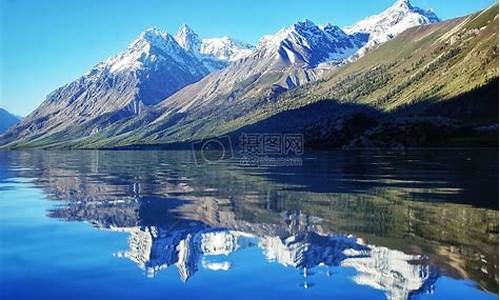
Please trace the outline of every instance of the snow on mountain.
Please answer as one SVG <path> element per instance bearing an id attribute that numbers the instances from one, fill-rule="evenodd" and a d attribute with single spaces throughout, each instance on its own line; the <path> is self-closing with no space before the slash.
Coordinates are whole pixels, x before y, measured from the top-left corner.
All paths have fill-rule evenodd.
<path id="1" fill-rule="evenodd" d="M 149 227 L 111 228 L 112 231 L 130 232 L 128 252 L 118 252 L 117 257 L 124 257 L 133 261 L 150 276 L 154 276 L 160 271 L 173 265 L 177 267 L 180 279 L 185 282 L 198 271 L 199 265 L 208 270 L 217 271 L 229 271 L 232 265 L 230 255 L 246 248 L 259 248 L 267 261 L 301 270 L 306 281 L 303 287 L 307 287 L 307 278 L 310 274 L 306 270 L 322 266 L 352 268 L 357 271 L 353 279 L 357 284 L 371 287 L 385 293 L 389 300 L 408 300 L 412 294 L 431 291 L 438 275 L 435 269 L 424 263 L 421 256 L 407 254 L 397 250 L 365 244 L 362 240 L 350 236 L 322 235 L 315 232 L 301 232 L 296 234 L 280 236 L 243 232 L 235 230 L 225 230 L 194 226 L 188 229 L 174 226 L 176 228 Z M 211 260 L 211 257 L 220 257 L 225 256 L 224 261 Z M 248 229 L 258 231 L 251 222 Z"/>
<path id="2" fill-rule="evenodd" d="M 396 3 L 381 13 L 367 18 L 343 30 L 337 26 L 329 24 L 318 26 L 309 20 L 298 22 L 274 35 L 263 36 L 256 48 L 260 50 L 277 51 L 282 58 L 292 63 L 304 62 L 313 66 L 326 61 L 340 62 L 360 50 L 367 49 L 391 39 L 408 28 L 420 25 L 438 22 L 439 19 L 432 10 L 426 10 L 413 6 L 409 0 L 398 0 Z M 156 29 L 148 29 L 124 52 L 107 60 L 104 64 L 111 65 L 110 72 L 118 72 L 124 70 L 136 70 L 147 64 L 163 59 L 162 55 L 157 55 L 150 53 L 152 48 L 156 47 L 179 64 L 185 66 L 193 73 L 198 73 L 197 68 L 192 66 L 193 56 L 202 62 L 209 71 L 220 69 L 226 66 L 225 62 L 232 62 L 251 55 L 255 50 L 252 45 L 235 40 L 229 37 L 201 39 L 188 25 L 183 24 L 173 37 Z"/>
<path id="3" fill-rule="evenodd" d="M 188 120 L 194 111 L 201 115 L 193 118 L 198 119 L 207 113 L 224 110 L 232 111 L 235 115 L 245 113 L 244 109 L 251 106 L 249 100 L 258 103 L 262 99 L 270 99 L 286 90 L 298 87 L 322 77 L 331 68 L 350 60 L 354 60 L 374 46 L 390 39 L 406 29 L 421 24 L 429 24 L 439 20 L 432 11 L 426 11 L 412 6 L 408 0 L 400 0 L 380 14 L 369 18 L 345 30 L 330 24 L 319 26 L 309 20 L 300 21 L 272 35 L 267 35 L 261 38 L 254 52 L 244 59 L 233 63 L 221 72 L 206 77 L 202 80 L 181 90 L 159 106 L 162 111 L 152 127 L 171 122 L 170 118 L 177 113 L 185 114 L 183 121 L 188 126 Z M 179 121 L 175 126 L 182 126 Z M 214 105 L 220 106 L 215 110 Z"/>
<path id="4" fill-rule="evenodd" d="M 208 76 L 199 82 L 186 88 L 172 96 L 165 108 L 170 111 L 187 112 L 196 103 L 197 107 L 206 105 L 213 100 L 231 95 L 236 91 L 240 99 L 261 97 L 299 86 L 317 79 L 322 71 L 316 68 L 321 64 L 327 62 L 340 63 L 358 51 L 364 44 L 363 40 L 356 36 L 347 35 L 340 27 L 327 24 L 321 27 L 309 20 L 303 20 L 281 30 L 275 34 L 262 37 L 253 52 L 243 60 L 236 61 L 219 73 Z"/>
<path id="5" fill-rule="evenodd" d="M 148 29 L 140 34 L 125 50 L 98 64 L 89 71 L 76 80 L 53 91 L 38 108 L 9 131 L 5 141 L 27 139 L 31 136 L 49 135 L 58 133 L 71 127 L 86 123 L 89 128 L 81 134 L 86 135 L 92 135 L 111 123 L 140 113 L 148 106 L 156 104 L 184 87 L 205 77 L 210 71 L 203 62 L 190 52 L 183 49 L 171 35 L 156 29 Z"/>
<path id="6" fill-rule="evenodd" d="M 148 105 L 155 104 L 188 84 L 195 82 L 207 75 L 211 71 L 196 56 L 179 45 L 173 36 L 158 29 L 150 28 L 143 32 L 131 43 L 127 49 L 98 64 L 78 80 L 64 87 L 65 90 L 78 82 L 79 86 L 87 91 L 86 95 L 91 94 L 103 94 L 98 100 L 108 93 L 115 93 L 117 88 L 121 91 L 129 90 L 134 92 L 130 92 L 132 102 L 139 101 L 141 105 Z M 109 112 L 118 109 L 117 105 L 112 105 L 114 101 L 108 99 L 105 105 L 111 105 L 106 111 Z M 122 105 L 124 98 L 116 100 Z M 96 110 L 94 106 L 89 108 Z M 93 93 L 88 93 L 91 89 Z M 135 107 L 139 103 L 134 103 Z"/>
<path id="7" fill-rule="evenodd" d="M 186 50 L 196 54 L 199 54 L 202 42 L 197 33 L 192 30 L 187 24 L 183 24 L 178 30 L 175 35 L 175 39 L 180 46 Z"/>
<path id="8" fill-rule="evenodd" d="M 414 26 L 423 25 L 439 22 L 440 21 L 436 14 L 431 10 L 426 10 L 413 6 L 409 0 L 399 0 L 390 7 L 381 13 L 364 19 L 353 25 L 344 29 L 345 32 L 352 35 L 357 35 L 364 34 L 368 36 L 368 40 L 366 44 L 359 52 L 360 56 L 363 54 L 369 49 L 393 38 L 402 32 Z"/>
<path id="9" fill-rule="evenodd" d="M 296 23 L 289 27 L 281 30 L 277 34 L 264 36 L 259 42 L 257 46 L 257 51 L 268 53 L 276 53 L 283 60 L 292 64 L 305 64 L 314 67 L 323 62 L 328 61 L 342 61 L 357 51 L 362 45 L 361 41 L 355 37 L 349 35 L 337 26 L 329 24 L 321 27 L 309 20 L 305 20 Z"/>
<path id="10" fill-rule="evenodd" d="M 204 61 L 208 68 L 220 69 L 226 66 L 228 62 L 232 62 L 243 58 L 249 55 L 253 52 L 254 48 L 252 45 L 238 41 L 229 37 L 201 39 L 188 25 L 184 24 L 178 30 L 175 36 L 175 39 L 181 47 L 193 54 L 203 61 Z"/>
<path id="11" fill-rule="evenodd" d="M 255 48 L 248 44 L 236 41 L 228 37 L 202 39 L 187 25 L 181 26 L 174 37 L 157 29 L 147 29 L 124 51 L 97 65 L 83 76 L 51 93 L 38 109 L 12 129 L 7 142 L 38 136 L 55 134 L 74 125 L 86 124 L 82 136 L 93 135 L 111 123 L 129 116 L 140 114 L 146 106 L 151 106 L 169 98 L 161 108 L 170 111 L 186 112 L 195 102 L 197 107 L 220 98 L 258 99 L 262 97 L 271 97 L 284 91 L 318 79 L 323 73 L 322 63 L 336 65 L 363 55 L 367 50 L 394 37 L 410 27 L 440 21 L 432 11 L 412 6 L 409 0 L 398 0 L 395 4 L 381 13 L 370 17 L 344 30 L 331 24 L 319 26 L 308 20 L 301 21 L 272 35 L 264 36 Z M 223 74 L 205 77 L 210 73 L 223 69 Z"/>
<path id="12" fill-rule="evenodd" d="M 123 71 L 137 71 L 143 68 L 150 67 L 154 67 L 160 61 L 170 60 L 194 75 L 198 75 L 203 76 L 207 74 L 207 70 L 205 70 L 191 53 L 184 50 L 171 35 L 154 28 L 150 28 L 145 31 L 124 51 L 108 59 L 96 67 L 99 68 L 107 68 L 111 73 L 115 73 Z"/>
<path id="13" fill-rule="evenodd" d="M 218 105 L 224 105 L 223 98 L 229 101 L 236 99 L 258 99 L 262 97 L 273 97 L 287 89 L 294 88 L 315 80 L 322 76 L 323 69 L 317 67 L 329 61 L 335 64 L 341 63 L 358 51 L 364 44 L 363 40 L 356 35 L 348 35 L 340 27 L 327 24 L 321 27 L 309 20 L 303 20 L 283 29 L 273 35 L 268 35 L 261 38 L 254 51 L 244 59 L 236 61 L 220 72 L 206 77 L 198 82 L 183 89 L 171 97 L 158 108 L 162 110 L 162 114 L 154 124 L 159 124 L 168 118 L 172 112 L 187 113 L 194 108 L 213 109 L 212 101 L 217 101 Z M 234 109 L 235 102 L 231 105 Z"/>
<path id="14" fill-rule="evenodd" d="M 220 38 L 215 38 L 203 39 L 200 51 L 203 54 L 207 55 L 211 55 L 225 61 L 236 61 L 246 57 L 250 55 L 254 51 L 254 47 L 250 44 L 239 41 L 226 36 Z"/>
<path id="15" fill-rule="evenodd" d="M 189 53 L 193 55 L 208 69 L 210 73 L 216 71 L 220 70 L 228 66 L 228 62 L 211 55 L 206 55 L 201 53 L 202 41 L 198 35 L 187 25 L 183 24 L 178 30 L 175 35 L 175 39 L 180 46 Z"/>

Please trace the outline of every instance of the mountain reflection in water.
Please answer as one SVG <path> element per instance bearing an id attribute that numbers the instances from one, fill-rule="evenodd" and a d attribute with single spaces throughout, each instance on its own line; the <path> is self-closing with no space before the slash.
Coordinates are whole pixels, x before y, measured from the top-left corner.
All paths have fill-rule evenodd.
<path id="1" fill-rule="evenodd" d="M 313 232 L 302 232 L 296 235 L 282 236 L 270 231 L 267 235 L 258 235 L 239 231 L 208 228 L 202 225 L 193 223 L 167 228 L 136 228 L 119 229 L 130 233 L 129 251 L 117 255 L 131 259 L 152 277 L 157 272 L 172 265 L 176 265 L 181 280 L 186 281 L 195 274 L 200 264 L 203 268 L 215 271 L 229 271 L 232 263 L 224 258 L 236 251 L 250 247 L 259 247 L 268 261 L 296 268 L 302 271 L 304 279 L 303 288 L 310 288 L 313 284 L 308 270 L 318 267 L 352 267 L 359 272 L 354 279 L 358 284 L 365 285 L 384 291 L 389 299 L 407 299 L 410 294 L 416 292 L 431 292 L 433 283 L 438 275 L 437 270 L 419 261 L 423 257 L 416 255 L 408 255 L 396 250 L 364 244 L 361 240 L 348 236 L 323 235 Z M 324 276 L 330 276 L 330 272 L 326 270 Z"/>
<path id="2" fill-rule="evenodd" d="M 350 268 L 356 271 L 351 279 L 358 284 L 382 291 L 388 299 L 407 299 L 413 295 L 433 292 L 435 283 L 440 276 L 472 280 L 479 288 L 496 294 L 498 289 L 498 163 L 497 150 L 450 150 L 430 151 L 417 150 L 400 153 L 371 151 L 359 152 L 323 152 L 306 155 L 303 167 L 262 169 L 241 167 L 234 161 L 226 161 L 211 165 L 197 166 L 189 152 L 117 152 L 99 151 L 77 152 L 0 152 L 0 164 L 10 167 L 0 172 L 0 181 L 15 177 L 30 178 L 52 200 L 64 200 L 48 212 L 50 217 L 71 221 L 86 221 L 103 230 L 129 233 L 128 248 L 113 255 L 131 260 L 152 277 L 167 268 L 175 267 L 184 283 L 201 269 L 217 272 L 231 272 L 234 264 L 239 264 L 234 254 L 250 249 L 257 249 L 268 262 L 295 269 L 304 288 L 314 288 L 315 277 L 330 276 L 336 267 Z"/>

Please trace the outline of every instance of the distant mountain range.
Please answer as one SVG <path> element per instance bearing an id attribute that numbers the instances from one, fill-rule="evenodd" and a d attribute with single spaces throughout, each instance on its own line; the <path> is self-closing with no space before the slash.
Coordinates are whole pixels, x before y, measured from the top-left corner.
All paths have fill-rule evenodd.
<path id="1" fill-rule="evenodd" d="M 19 123 L 21 118 L 8 112 L 8 111 L 2 108 L 0 108 L 0 134 L 6 131 L 11 127 L 16 124 Z"/>
<path id="2" fill-rule="evenodd" d="M 174 36 L 156 29 L 146 30 L 124 51 L 97 65 L 79 79 L 54 91 L 34 112 L 0 138 L 0 145 L 10 148 L 22 147 L 89 148 L 163 145 L 196 140 L 224 134 L 235 134 L 247 130 L 295 131 L 307 134 L 308 143 L 335 146 L 401 146 L 426 144 L 444 140 L 441 136 L 429 138 L 427 131 L 439 127 L 447 137 L 465 135 L 472 136 L 498 127 L 498 115 L 492 113 L 498 105 L 498 97 L 492 102 L 498 82 L 498 5 L 473 15 L 443 22 L 431 11 L 414 7 L 409 0 L 398 0 L 393 6 L 344 29 L 331 24 L 319 26 L 308 20 L 300 21 L 272 35 L 264 36 L 255 47 L 228 37 L 201 39 L 188 25 L 183 25 Z M 393 129 L 408 128 L 419 131 L 417 140 L 404 140 Z M 389 127 L 392 135 L 380 143 Z M 413 116 L 409 118 L 394 117 L 396 113 Z M 479 105 L 471 103 L 479 97 L 483 102 Z M 280 120 L 286 116 L 287 122 Z"/>

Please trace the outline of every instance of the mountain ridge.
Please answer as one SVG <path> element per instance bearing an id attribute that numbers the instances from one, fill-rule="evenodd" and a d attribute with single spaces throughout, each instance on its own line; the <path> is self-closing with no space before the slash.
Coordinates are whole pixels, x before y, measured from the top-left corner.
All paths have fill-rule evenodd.
<path id="1" fill-rule="evenodd" d="M 247 43 L 241 42 L 227 36 L 219 38 L 211 38 L 201 39 L 195 31 L 186 24 L 182 24 L 179 28 L 175 35 L 175 39 L 180 46 L 190 53 L 194 55 L 203 62 L 206 67 L 213 72 L 225 68 L 230 63 L 243 58 L 249 55 L 254 51 L 254 47 Z"/>
<path id="2" fill-rule="evenodd" d="M 454 122 L 450 118 L 460 120 L 469 115 L 481 118 L 490 111 L 495 112 L 495 85 L 487 82 L 498 82 L 498 40 L 498 11 L 497 6 L 469 16 L 427 26 L 414 27 L 395 39 L 384 44 L 354 63 L 346 65 L 331 74 L 330 78 L 314 82 L 307 86 L 289 91 L 259 108 L 214 108 L 208 111 L 198 110 L 190 120 L 180 113 L 172 113 L 165 119 L 158 118 L 134 133 L 121 132 L 122 136 L 118 139 L 114 139 L 111 145 L 135 144 L 134 140 L 141 140 L 148 144 L 195 140 L 213 136 L 229 134 L 246 125 L 269 118 L 276 113 L 298 108 L 323 99 L 338 99 L 328 103 L 355 104 L 362 108 L 352 112 L 368 116 L 368 121 L 381 117 L 379 113 L 366 115 L 367 110 L 386 111 L 384 119 L 390 124 L 398 124 L 395 120 L 408 120 L 395 127 L 404 131 L 414 127 L 429 127 L 432 132 L 440 128 L 443 133 L 460 131 L 461 125 L 455 128 Z M 283 124 L 287 126 L 266 128 L 272 132 L 286 130 L 299 130 L 319 141 L 345 134 L 334 130 L 335 126 L 345 126 L 352 115 L 344 115 L 337 110 L 331 111 L 331 116 L 325 116 L 322 109 L 307 113 L 316 121 L 307 124 L 298 120 L 300 127 L 293 127 L 289 116 Z M 487 86 L 486 98 L 481 102 L 485 107 L 481 110 L 469 113 L 467 101 L 476 100 L 478 96 L 460 103 L 456 108 L 445 106 L 450 101 L 481 86 Z M 428 116 L 405 119 L 395 114 L 410 114 L 417 108 Z M 491 122 L 498 124 L 498 117 L 486 118 L 486 124 L 475 123 L 481 127 Z M 450 115 L 445 112 L 451 110 L 465 110 L 459 115 Z M 324 134 L 311 133 L 313 128 L 324 132 Z M 89 145 L 99 145 L 98 139 L 94 139 Z M 471 134 L 480 136 L 479 132 L 467 130 Z M 438 111 L 432 111 L 436 105 L 441 105 Z M 448 76 L 440 76 L 441 72 L 449 72 Z M 303 126 L 313 126 L 305 132 Z M 474 106 L 481 109 L 482 104 Z M 446 118 L 438 118 L 441 114 Z"/>
<path id="3" fill-rule="evenodd" d="M 251 54 L 232 62 L 220 71 L 211 73 L 204 62 L 201 63 L 208 75 L 149 106 L 133 110 L 133 113 L 118 117 L 104 114 L 97 117 L 92 121 L 82 122 L 77 126 L 47 135 L 42 134 L 19 144 L 44 145 L 68 145 L 98 147 L 102 145 L 120 145 L 142 143 L 161 143 L 193 140 L 237 129 L 238 120 L 250 119 L 265 107 L 271 107 L 285 95 L 293 94 L 298 88 L 316 82 L 322 83 L 333 75 L 340 74 L 346 69 L 362 65 L 357 60 L 363 61 L 362 55 L 346 65 L 342 62 L 354 56 L 370 42 L 370 36 L 360 30 L 350 34 L 336 26 L 329 24 L 319 26 L 308 20 L 303 20 L 283 29 L 274 35 L 263 37 Z M 188 26 L 182 26 L 174 39 L 179 47 L 187 51 L 194 58 L 202 56 L 195 51 L 201 48 L 201 40 Z M 381 14 L 397 7 L 404 7 L 403 11 L 424 11 L 411 6 L 408 1 L 401 0 Z M 385 42 L 370 48 L 367 53 L 375 52 L 389 42 Z M 11 140 L 17 136 L 14 132 L 6 137 Z M 424 24 L 435 22 L 429 19 Z M 385 57 L 379 57 L 380 61 L 384 61 Z M 215 62 L 220 58 L 213 57 Z M 180 39 L 184 34 L 185 40 Z"/>
<path id="4" fill-rule="evenodd" d="M 228 62 L 214 57 L 201 55 L 184 49 L 173 36 L 156 28 L 149 28 L 141 33 L 126 49 L 97 64 L 93 68 L 77 79 L 51 92 L 40 106 L 4 135 L 3 140 L 12 141 L 23 139 L 30 139 L 34 140 L 44 136 L 51 135 L 93 120 L 101 120 L 106 124 L 110 124 L 124 118 L 139 114 L 149 106 L 156 104 L 187 85 L 196 82 L 210 73 L 221 69 L 227 66 Z M 95 127 L 89 134 L 97 133 L 100 129 Z"/>

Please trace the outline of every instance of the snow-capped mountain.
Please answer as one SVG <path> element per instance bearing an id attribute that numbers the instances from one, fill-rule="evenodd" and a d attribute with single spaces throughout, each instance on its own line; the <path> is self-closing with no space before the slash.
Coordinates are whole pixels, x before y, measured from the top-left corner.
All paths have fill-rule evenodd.
<path id="1" fill-rule="evenodd" d="M 175 35 L 175 39 L 180 46 L 186 50 L 190 52 L 195 54 L 199 54 L 202 42 L 200 38 L 197 33 L 192 30 L 187 24 L 182 24 L 179 28 Z"/>
<path id="2" fill-rule="evenodd" d="M 257 50 L 263 53 L 277 54 L 281 60 L 289 64 L 305 64 L 311 67 L 314 67 L 323 62 L 330 61 L 341 61 L 353 54 L 364 45 L 356 36 L 350 36 L 337 26 L 327 24 L 321 27 L 309 20 L 305 20 L 296 23 L 289 27 L 281 30 L 277 33 L 273 35 L 264 36 L 257 46 Z"/>
<path id="3" fill-rule="evenodd" d="M 433 12 L 414 7 L 408 0 L 400 0 L 380 14 L 369 18 L 345 30 L 331 24 L 319 26 L 309 20 L 300 21 L 272 35 L 268 35 L 261 38 L 254 52 L 242 60 L 236 61 L 222 71 L 208 76 L 198 82 L 183 89 L 159 105 L 158 117 L 149 121 L 148 130 L 152 132 L 166 132 L 175 128 L 192 128 L 192 124 L 207 116 L 220 114 L 227 118 L 237 118 L 248 113 L 263 103 L 274 100 L 283 92 L 317 80 L 336 65 L 355 60 L 363 53 L 379 43 L 389 40 L 408 28 L 422 24 L 429 24 L 439 20 Z"/>
<path id="4" fill-rule="evenodd" d="M 248 56 L 253 52 L 255 48 L 253 45 L 243 42 L 234 39 L 226 36 L 219 38 L 215 38 L 203 39 L 200 51 L 202 54 L 209 55 L 216 57 L 222 60 L 231 61 L 236 61 L 240 59 L 244 58 Z"/>
<path id="5" fill-rule="evenodd" d="M 439 20 L 432 11 L 428 11 L 412 6 L 409 0 L 398 0 L 395 4 L 380 14 L 369 18 L 345 30 L 331 24 L 320 26 L 309 20 L 300 21 L 272 35 L 267 35 L 261 38 L 253 53 L 240 63 L 230 67 L 218 79 L 214 79 L 219 90 L 226 94 L 231 94 L 230 87 L 237 87 L 240 97 L 244 97 L 244 92 L 247 87 L 250 91 L 249 97 L 254 97 L 255 93 L 264 89 L 262 83 L 268 86 L 280 87 L 286 89 L 293 88 L 318 79 L 321 75 L 321 68 L 317 67 L 324 63 L 340 64 L 377 44 L 387 41 L 408 28 L 422 24 L 429 24 Z M 215 85 L 208 84 L 207 92 L 215 97 L 214 90 Z M 248 81 L 252 87 L 240 86 L 249 78 L 254 78 Z M 195 94 L 197 98 L 207 96 L 203 92 Z M 188 99 L 194 99 L 189 95 Z"/>
<path id="6" fill-rule="evenodd" d="M 412 6 L 409 0 L 398 0 L 395 4 L 380 14 L 368 18 L 344 30 L 332 24 L 320 26 L 308 20 L 300 21 L 272 35 L 263 36 L 256 47 L 226 37 L 220 38 L 202 39 L 187 25 L 181 26 L 174 37 L 157 29 L 150 29 L 144 32 L 124 51 L 99 64 L 79 79 L 54 91 L 38 109 L 7 133 L 5 143 L 58 133 L 73 126 L 86 126 L 77 130 L 79 137 L 92 136 L 110 124 L 142 113 L 146 107 L 162 102 L 139 121 L 136 126 L 159 126 L 164 129 L 164 121 L 170 124 L 178 124 L 179 120 L 175 119 L 176 113 L 187 114 L 181 119 L 188 123 L 191 116 L 199 121 L 200 117 L 188 114 L 193 107 L 200 115 L 215 111 L 215 105 L 219 105 L 219 111 L 228 109 L 231 114 L 238 115 L 247 113 L 246 109 L 275 97 L 286 90 L 304 85 L 321 77 L 331 64 L 336 65 L 355 60 L 369 49 L 394 37 L 406 29 L 417 25 L 433 23 L 439 20 L 433 12 Z M 127 126 L 128 131 L 138 128 Z M 222 71 L 206 76 L 218 70 Z"/>
<path id="7" fill-rule="evenodd" d="M 229 37 L 201 39 L 188 25 L 184 24 L 178 29 L 175 38 L 179 45 L 203 61 L 206 67 L 212 70 L 216 70 L 224 68 L 229 63 L 243 58 L 250 55 L 254 51 L 254 47 L 252 45 L 238 41 Z"/>
<path id="8" fill-rule="evenodd" d="M 225 68 L 229 63 L 226 61 L 210 55 L 205 55 L 200 52 L 202 41 L 198 35 L 187 25 L 183 24 L 178 30 L 175 35 L 175 39 L 180 46 L 185 50 L 196 57 L 210 72 L 213 72 Z"/>
<path id="9" fill-rule="evenodd" d="M 158 106 L 162 115 L 157 122 L 152 122 L 155 126 L 160 124 L 177 113 L 188 113 L 192 108 L 200 112 L 206 109 L 211 110 L 217 105 L 224 105 L 230 102 L 230 108 L 241 113 L 245 113 L 239 106 L 249 106 L 251 101 L 257 101 L 264 97 L 273 97 L 284 91 L 317 80 L 324 71 L 317 67 L 326 62 L 340 63 L 357 52 L 364 45 L 364 41 L 356 35 L 348 35 L 340 27 L 329 24 L 319 26 L 309 20 L 303 20 L 283 29 L 273 35 L 268 35 L 261 38 L 255 50 L 248 56 L 243 59 L 236 61 L 220 72 L 210 75 L 178 92 Z M 196 43 L 182 42 L 187 46 Z"/>
<path id="10" fill-rule="evenodd" d="M 211 75 L 173 95 L 171 101 L 165 103 L 167 110 L 186 112 L 196 103 L 198 107 L 215 99 L 228 96 L 235 97 L 233 91 L 237 89 L 239 98 L 252 98 L 256 95 L 260 97 L 264 94 L 274 93 L 271 89 L 283 90 L 296 87 L 315 80 L 319 77 L 316 67 L 322 63 L 331 61 L 339 63 L 351 56 L 363 46 L 363 41 L 356 36 L 350 36 L 337 26 L 329 24 L 320 27 L 309 20 L 303 20 L 283 29 L 273 35 L 268 35 L 261 38 L 254 51 L 244 59 L 236 61 L 221 72 Z"/>
<path id="11" fill-rule="evenodd" d="M 193 55 L 189 52 L 185 51 L 170 34 L 161 31 L 157 29 L 152 28 L 143 32 L 125 51 L 118 54 L 97 65 L 91 72 L 101 69 L 107 69 L 110 73 L 127 72 L 132 72 L 152 68 L 158 68 L 158 63 L 168 61 L 176 65 L 185 71 L 198 76 L 203 76 L 207 74 L 207 70 L 203 68 Z"/>
<path id="12" fill-rule="evenodd" d="M 431 10 L 426 10 L 413 6 L 409 0 L 399 0 L 390 7 L 381 13 L 364 19 L 355 24 L 344 29 L 345 32 L 352 35 L 366 35 L 368 40 L 359 53 L 361 55 L 365 53 L 368 49 L 385 42 L 395 37 L 400 33 L 414 26 L 423 25 L 439 22 L 439 19 L 435 13 Z"/>
<path id="13" fill-rule="evenodd" d="M 102 127 L 121 119 L 140 113 L 146 107 L 157 103 L 189 84 L 196 82 L 211 72 L 195 55 L 181 47 L 171 35 L 156 29 L 148 29 L 140 34 L 129 46 L 126 50 L 98 64 L 78 79 L 52 92 L 40 106 L 20 123 L 7 133 L 5 141 L 56 133 L 74 125 L 79 125 L 100 118 L 101 125 L 93 126 L 92 132 L 85 132 L 86 135 L 99 131 Z"/>

